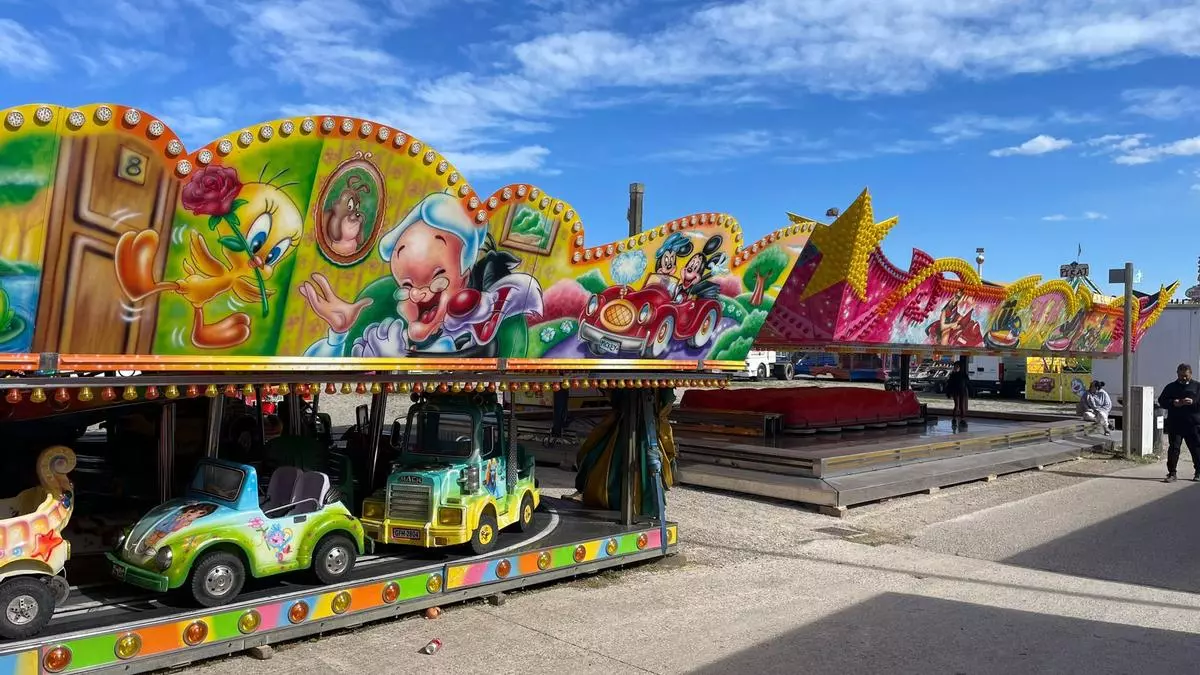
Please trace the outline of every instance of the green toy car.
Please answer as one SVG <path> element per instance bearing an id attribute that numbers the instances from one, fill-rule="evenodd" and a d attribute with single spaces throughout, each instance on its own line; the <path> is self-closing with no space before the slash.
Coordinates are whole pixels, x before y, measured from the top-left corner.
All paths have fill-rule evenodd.
<path id="1" fill-rule="evenodd" d="M 197 603 L 208 608 L 229 603 L 238 595 L 248 575 L 259 578 L 311 567 L 321 583 L 330 584 L 346 580 L 365 545 L 363 525 L 345 508 L 325 473 L 282 467 L 274 471 L 265 494 L 260 492 L 256 470 L 248 465 L 213 459 L 201 460 L 186 496 L 155 507 L 121 536 L 113 552 L 107 554 L 115 578 L 159 593 L 188 586 Z"/>

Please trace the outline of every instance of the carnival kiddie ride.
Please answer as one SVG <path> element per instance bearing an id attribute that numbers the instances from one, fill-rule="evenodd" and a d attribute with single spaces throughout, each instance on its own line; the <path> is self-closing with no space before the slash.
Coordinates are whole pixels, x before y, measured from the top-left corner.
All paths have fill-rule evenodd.
<path id="1" fill-rule="evenodd" d="M 49 622 L 56 605 L 61 605 L 70 594 L 64 571 L 71 552 L 70 543 L 63 539 L 62 531 L 70 520 L 74 505 L 72 485 L 67 475 L 75 466 L 76 460 L 72 450 L 62 446 L 52 446 L 42 451 L 37 461 L 37 474 L 40 485 L 27 489 L 12 498 L 0 502 L 0 569 L 0 636 L 9 639 L 25 638 L 36 634 Z"/>
<path id="2" fill-rule="evenodd" d="M 67 108 L 34 105 L 5 110 L 0 135 L 0 172 L 19 172 L 23 181 L 0 186 L 0 290 L 4 299 L 0 420 L 9 446 L 0 466 L 12 478 L 45 446 L 65 445 L 75 452 L 73 517 L 62 533 L 73 545 L 69 594 L 38 636 L 0 645 L 0 672 L 145 671 L 434 606 L 664 556 L 676 545 L 676 527 L 665 516 L 663 492 L 672 482 L 673 447 L 665 417 L 674 387 L 719 388 L 737 369 L 810 230 L 793 224 L 746 246 L 736 219 L 716 212 L 688 215 L 607 245 L 585 245 L 583 225 L 572 206 L 525 183 L 478 195 L 439 153 L 393 127 L 341 116 L 279 120 L 236 132 L 189 154 L 165 124 L 140 110 L 108 105 Z M 578 478 L 580 502 L 548 496 L 517 436 L 512 397 L 564 389 L 607 392 L 615 408 Z M 592 303 L 617 286 L 616 304 L 635 296 L 633 323 L 659 329 L 667 316 L 676 322 L 647 358 L 594 354 L 581 333 Z M 339 438 L 321 408 L 322 397 L 370 396 L 356 424 Z M 279 401 L 274 416 L 255 402 Z"/>

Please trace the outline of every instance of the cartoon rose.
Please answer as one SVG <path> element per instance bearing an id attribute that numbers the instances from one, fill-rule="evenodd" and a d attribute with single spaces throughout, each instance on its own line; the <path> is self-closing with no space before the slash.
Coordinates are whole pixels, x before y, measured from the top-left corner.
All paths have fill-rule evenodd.
<path id="1" fill-rule="evenodd" d="M 183 188 L 181 198 L 182 206 L 197 215 L 224 216 L 233 211 L 233 204 L 243 187 L 238 178 L 236 170 L 230 167 L 214 166 L 210 165 L 200 169 Z"/>

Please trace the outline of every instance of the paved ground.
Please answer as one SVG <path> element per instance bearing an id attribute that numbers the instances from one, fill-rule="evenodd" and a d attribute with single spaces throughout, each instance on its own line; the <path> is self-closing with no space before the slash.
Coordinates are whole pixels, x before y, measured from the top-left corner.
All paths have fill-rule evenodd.
<path id="1" fill-rule="evenodd" d="M 548 671 L 574 673 L 970 673 L 1195 673 L 1200 657 L 1200 543 L 1194 519 L 1200 511 L 1200 484 L 1184 481 L 1165 486 L 1162 465 L 1092 458 L 936 492 L 853 509 L 847 519 L 831 519 L 788 506 L 678 487 L 667 495 L 669 512 L 680 524 L 683 556 L 513 595 L 499 608 L 477 602 L 449 607 L 441 620 L 406 619 L 280 647 L 272 661 L 259 662 L 240 655 L 191 669 L 197 675 L 279 673 L 507 673 Z M 572 475 L 539 470 L 550 494 L 569 491 Z M 445 642 L 433 657 L 416 653 L 433 636 Z M 1190 476 L 1193 468 L 1185 461 L 1179 475 Z"/>

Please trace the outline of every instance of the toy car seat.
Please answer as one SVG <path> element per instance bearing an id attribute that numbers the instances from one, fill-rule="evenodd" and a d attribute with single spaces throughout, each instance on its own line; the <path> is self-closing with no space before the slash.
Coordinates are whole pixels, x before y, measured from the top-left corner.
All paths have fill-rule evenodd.
<path id="1" fill-rule="evenodd" d="M 297 489 L 298 484 L 304 472 L 296 467 L 284 466 L 276 469 L 269 479 L 267 500 L 261 505 L 265 515 L 272 517 L 278 517 L 283 515 L 284 511 L 274 514 L 269 513 L 273 510 L 294 503 L 293 496 Z"/>
<path id="2" fill-rule="evenodd" d="M 297 481 L 292 501 L 297 503 L 292 515 L 315 512 L 321 509 L 330 487 L 330 481 L 327 474 L 315 471 L 307 471 Z"/>

